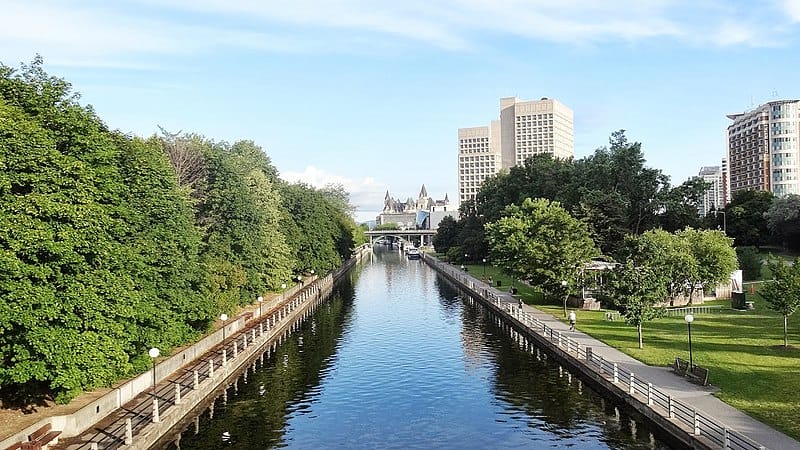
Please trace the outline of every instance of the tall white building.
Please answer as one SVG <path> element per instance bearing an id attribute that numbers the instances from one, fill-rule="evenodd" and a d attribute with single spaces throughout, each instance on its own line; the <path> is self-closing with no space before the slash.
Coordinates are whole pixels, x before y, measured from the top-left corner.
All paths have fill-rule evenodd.
<path id="1" fill-rule="evenodd" d="M 729 183 L 731 194 L 741 190 L 751 189 L 768 191 L 778 196 L 784 196 L 790 194 L 800 194 L 800 170 L 800 141 L 800 100 L 776 100 L 764 104 L 748 112 L 727 115 L 733 122 L 727 129 L 728 145 Z"/>
<path id="2" fill-rule="evenodd" d="M 705 193 L 698 207 L 698 212 L 700 216 L 704 217 L 711 211 L 723 209 L 725 206 L 725 193 L 723 177 L 723 173 L 720 166 L 710 166 L 706 167 L 702 167 L 697 177 L 704 179 L 705 182 L 710 183 L 710 187 Z"/>
<path id="3" fill-rule="evenodd" d="M 500 119 L 491 122 L 489 126 L 458 129 L 458 176 L 459 198 L 461 203 L 474 198 L 486 178 L 504 169 L 523 164 L 526 159 L 537 154 L 549 153 L 558 158 L 571 158 L 574 154 L 573 127 L 573 110 L 556 100 L 546 98 L 536 101 L 521 101 L 515 97 L 500 98 Z"/>

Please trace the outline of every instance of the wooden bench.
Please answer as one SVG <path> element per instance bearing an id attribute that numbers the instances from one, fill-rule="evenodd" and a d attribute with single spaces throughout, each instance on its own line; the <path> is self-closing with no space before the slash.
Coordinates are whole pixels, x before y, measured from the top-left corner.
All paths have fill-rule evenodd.
<path id="1" fill-rule="evenodd" d="M 681 376 L 686 376 L 687 370 L 688 372 L 689 365 L 688 361 L 684 360 L 680 358 L 675 358 L 675 361 L 672 367 L 673 371 L 677 374 Z"/>
<path id="2" fill-rule="evenodd" d="M 690 370 L 686 372 L 686 377 L 692 382 L 704 386 L 708 386 L 708 381 L 709 373 L 708 369 L 697 366 L 693 366 Z"/>
<path id="3" fill-rule="evenodd" d="M 61 433 L 61 431 L 52 431 L 52 426 L 48 423 L 29 435 L 29 442 L 23 444 L 28 444 L 28 446 L 22 448 L 35 449 L 46 449 L 49 444 L 58 444 L 58 437 Z"/>

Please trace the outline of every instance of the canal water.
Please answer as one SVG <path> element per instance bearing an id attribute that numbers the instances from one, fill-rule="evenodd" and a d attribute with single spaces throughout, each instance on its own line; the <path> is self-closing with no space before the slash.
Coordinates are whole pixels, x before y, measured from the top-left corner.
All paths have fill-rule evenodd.
<path id="1" fill-rule="evenodd" d="M 166 449 L 261 449 L 283 447 L 307 449 L 338 448 L 418 448 L 497 449 L 512 448 L 657 449 L 668 448 L 638 418 L 595 393 L 542 352 L 523 349 L 481 305 L 465 297 L 456 288 L 419 260 L 407 260 L 399 252 L 376 249 L 372 257 L 351 272 L 350 277 L 339 284 L 329 302 L 323 305 L 256 368 L 237 379 L 171 436 L 175 439 Z"/>

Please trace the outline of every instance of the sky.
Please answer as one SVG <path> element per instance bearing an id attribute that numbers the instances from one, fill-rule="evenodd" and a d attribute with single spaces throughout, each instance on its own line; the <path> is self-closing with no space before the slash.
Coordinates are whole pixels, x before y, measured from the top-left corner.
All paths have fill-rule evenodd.
<path id="1" fill-rule="evenodd" d="M 641 142 L 648 165 L 668 174 L 678 185 L 707 165 L 719 165 L 725 151 L 726 114 L 741 112 L 773 99 L 800 98 L 798 75 L 800 67 L 800 0 L 315 0 L 272 1 L 268 0 L 1 0 L 0 63 L 15 68 L 41 54 L 49 74 L 64 78 L 111 128 L 146 137 L 159 133 L 159 126 L 171 132 L 196 133 L 217 141 L 253 140 L 264 149 L 284 179 L 320 186 L 339 182 L 349 191 L 360 221 L 373 218 L 382 207 L 386 190 L 393 197 L 416 199 L 423 183 L 433 198 L 457 200 L 457 128 L 487 125 L 499 115 L 499 98 L 516 96 L 525 101 L 547 97 L 557 99 L 574 110 L 575 158 L 581 158 L 608 144 L 609 135 L 622 128 L 631 141 Z"/>

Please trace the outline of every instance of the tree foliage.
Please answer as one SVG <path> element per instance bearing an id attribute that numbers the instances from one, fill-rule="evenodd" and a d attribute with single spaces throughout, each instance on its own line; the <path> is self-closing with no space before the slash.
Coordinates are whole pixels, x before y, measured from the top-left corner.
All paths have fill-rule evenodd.
<path id="1" fill-rule="evenodd" d="M 65 402 L 85 388 L 107 385 L 143 366 L 145 350 L 154 344 L 167 348 L 181 344 L 207 326 L 210 307 L 192 291 L 198 279 L 197 263 L 199 240 L 187 198 L 179 191 L 169 164 L 155 142 L 138 140 L 109 131 L 90 108 L 80 106 L 68 83 L 45 75 L 40 58 L 19 71 L 0 66 L 0 197 L 0 314 L 3 318 L 0 335 L 0 384 L 4 392 L 43 387 Z"/>
<path id="2" fill-rule="evenodd" d="M 674 233 L 670 233 L 661 229 L 651 230 L 639 236 L 629 236 L 626 240 L 625 250 L 626 258 L 632 261 L 637 267 L 648 266 L 664 276 L 666 282 L 665 289 L 671 299 L 679 295 L 683 295 L 690 299 L 698 289 L 702 292 L 706 287 L 714 286 L 729 279 L 730 275 L 738 266 L 736 254 L 731 245 L 732 240 L 717 230 L 696 230 L 688 228 Z"/>
<path id="3" fill-rule="evenodd" d="M 762 258 L 758 251 L 755 247 L 747 246 L 742 247 L 736 247 L 736 252 L 739 265 L 743 273 L 743 280 L 748 281 L 756 280 L 760 278 L 762 267 Z"/>
<path id="4" fill-rule="evenodd" d="M 719 227 L 724 218 L 726 225 L 726 233 L 733 238 L 736 246 L 753 246 L 757 247 L 769 243 L 771 239 L 765 218 L 765 214 L 769 211 L 774 199 L 773 193 L 763 191 L 747 190 L 734 193 L 731 201 L 725 208 L 725 216 L 718 215 Z"/>
<path id="5" fill-rule="evenodd" d="M 767 221 L 767 225 L 775 241 L 781 244 L 786 248 L 793 250 L 800 250 L 800 195 L 792 194 L 785 197 L 775 198 L 765 215 Z"/>
<path id="6" fill-rule="evenodd" d="M 600 253 L 591 238 L 586 224 L 574 218 L 556 202 L 540 199 L 535 200 L 525 199 L 520 206 L 509 205 L 500 219 L 486 226 L 493 263 L 515 277 L 528 280 L 551 295 L 557 295 L 563 292 L 561 280 L 574 280 L 579 267 Z"/>
<path id="7" fill-rule="evenodd" d="M 800 258 L 796 258 L 791 265 L 779 258 L 770 256 L 768 260 L 768 266 L 773 275 L 773 280 L 764 284 L 758 294 L 768 303 L 770 308 L 783 316 L 784 346 L 788 348 L 788 317 L 792 315 L 800 306 Z"/>
<path id="8" fill-rule="evenodd" d="M 459 226 L 454 218 L 450 215 L 443 217 L 439 224 L 436 234 L 432 237 L 432 243 L 436 252 L 446 255 L 450 248 L 457 245 L 458 243 L 457 237 L 459 232 Z"/>
<path id="9" fill-rule="evenodd" d="M 621 314 L 627 324 L 635 326 L 637 330 L 639 349 L 643 348 L 643 324 L 662 315 L 663 311 L 663 300 L 667 293 L 666 288 L 666 277 L 658 268 L 650 265 L 635 266 L 631 259 L 623 265 L 616 269 L 610 278 L 611 292 L 620 308 Z"/>
<path id="10" fill-rule="evenodd" d="M 90 107 L 81 106 L 67 81 L 45 74 L 41 57 L 17 70 L 0 65 L 0 318 L 0 395 L 49 396 L 64 403 L 83 390 L 105 386 L 148 367 L 147 349 L 158 346 L 167 355 L 172 348 L 188 343 L 206 330 L 221 311 L 229 312 L 290 280 L 293 272 L 309 268 L 328 269 L 341 262 L 365 236 L 352 220 L 346 192 L 334 185 L 321 190 L 284 186 L 266 153 L 251 141 L 213 142 L 196 135 L 169 134 L 144 140 L 109 130 Z M 315 236 L 317 246 L 308 253 L 302 237 Z M 283 194 L 297 192 L 290 203 Z"/>
<path id="11" fill-rule="evenodd" d="M 520 165 L 487 179 L 483 184 L 474 201 L 474 215 L 488 222 L 496 221 L 509 204 L 520 204 L 526 198 L 543 198 L 558 202 L 574 216 L 586 222 L 596 243 L 605 254 L 613 255 L 621 248 L 624 237 L 629 234 L 640 234 L 647 230 L 660 227 L 670 230 L 676 230 L 687 226 L 700 226 L 695 207 L 705 185 L 702 181 L 691 180 L 675 188 L 670 186 L 668 177 L 659 170 L 647 167 L 640 143 L 628 142 L 623 129 L 611 134 L 608 147 L 598 148 L 592 155 L 577 160 L 556 158 L 548 154 L 533 156 Z M 462 217 L 469 217 L 462 204 Z"/>

